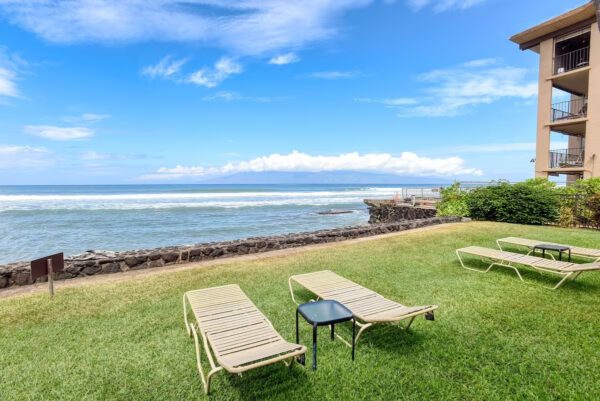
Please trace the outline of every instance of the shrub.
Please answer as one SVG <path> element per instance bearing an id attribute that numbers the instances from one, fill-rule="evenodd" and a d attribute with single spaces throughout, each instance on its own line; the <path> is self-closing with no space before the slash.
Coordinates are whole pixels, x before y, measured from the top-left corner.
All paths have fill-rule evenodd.
<path id="1" fill-rule="evenodd" d="M 571 185 L 559 189 L 560 197 L 560 215 L 557 223 L 564 227 L 577 226 L 587 226 L 600 227 L 595 216 L 595 200 L 600 192 L 600 178 L 590 178 L 592 179 L 579 180 Z"/>
<path id="2" fill-rule="evenodd" d="M 533 179 L 512 185 L 505 181 L 500 181 L 496 185 L 474 189 L 466 197 L 466 204 L 469 210 L 469 214 L 473 219 L 537 225 L 553 222 L 558 217 L 559 199 L 554 189 L 554 184 L 544 179 Z"/>
<path id="3" fill-rule="evenodd" d="M 561 227 L 572 227 L 577 226 L 577 219 L 576 214 L 573 207 L 566 205 L 561 205 L 559 209 L 559 214 L 557 222 Z"/>
<path id="4" fill-rule="evenodd" d="M 589 215 L 590 225 L 596 228 L 600 228 L 600 193 L 596 193 L 589 196 L 585 203 L 586 206 L 589 211 Z"/>
<path id="5" fill-rule="evenodd" d="M 466 202 L 466 194 L 460 190 L 460 183 L 456 182 L 451 186 L 441 189 L 442 200 L 437 204 L 437 216 L 459 216 L 463 217 L 468 215 L 469 211 Z"/>

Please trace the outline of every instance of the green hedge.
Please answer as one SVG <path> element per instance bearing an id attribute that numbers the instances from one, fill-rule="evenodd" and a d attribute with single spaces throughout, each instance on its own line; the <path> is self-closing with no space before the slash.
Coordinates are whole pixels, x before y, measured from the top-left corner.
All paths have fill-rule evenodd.
<path id="1" fill-rule="evenodd" d="M 553 222 L 558 218 L 559 200 L 552 184 L 546 180 L 535 179 L 515 184 L 511 184 L 507 182 L 500 182 L 492 186 L 477 188 L 469 192 L 466 198 L 466 202 L 470 217 L 477 220 L 484 220 L 537 225 Z"/>
<path id="2" fill-rule="evenodd" d="M 537 225 L 558 222 L 561 215 L 561 193 L 554 184 L 544 179 L 532 179 L 523 182 L 514 184 L 504 181 L 500 181 L 488 186 L 462 191 L 458 182 L 442 191 L 442 200 L 438 206 L 438 215 L 452 215 L 467 216 L 477 220 L 482 220 Z"/>

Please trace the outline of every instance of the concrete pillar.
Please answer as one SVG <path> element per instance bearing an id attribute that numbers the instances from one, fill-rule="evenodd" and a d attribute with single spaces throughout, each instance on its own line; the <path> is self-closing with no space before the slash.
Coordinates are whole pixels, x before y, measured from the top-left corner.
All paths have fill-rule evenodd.
<path id="1" fill-rule="evenodd" d="M 547 170 L 549 166 L 550 134 L 550 129 L 548 126 L 551 120 L 552 90 L 552 82 L 548 79 L 552 76 L 553 66 L 554 43 L 553 39 L 549 39 L 540 43 L 539 87 L 538 96 L 538 116 L 537 127 L 536 150 L 535 176 L 546 178 L 548 175 Z"/>
<path id="2" fill-rule="evenodd" d="M 592 24 L 590 46 L 591 46 L 590 57 L 589 83 L 588 106 L 588 121 L 586 126 L 585 149 L 584 178 L 596 177 L 600 176 L 600 32 L 597 22 Z"/>

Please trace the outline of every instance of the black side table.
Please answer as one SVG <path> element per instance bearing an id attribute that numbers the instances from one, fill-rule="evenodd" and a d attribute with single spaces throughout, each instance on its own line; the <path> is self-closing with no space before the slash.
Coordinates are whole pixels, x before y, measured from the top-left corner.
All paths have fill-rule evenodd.
<path id="1" fill-rule="evenodd" d="M 296 343 L 299 343 L 299 339 L 298 316 L 301 315 L 313 328 L 313 363 L 312 367 L 315 371 L 317 367 L 317 327 L 331 325 L 331 339 L 334 340 L 334 330 L 335 324 L 345 322 L 352 320 L 352 361 L 355 357 L 355 330 L 356 322 L 351 311 L 339 302 L 331 300 L 322 300 L 324 301 L 311 302 L 299 305 L 296 312 Z"/>
<path id="2" fill-rule="evenodd" d="M 567 246 L 563 245 L 551 244 L 539 244 L 533 247 L 533 253 L 534 257 L 537 249 L 542 251 L 542 257 L 545 257 L 545 252 L 546 250 L 551 251 L 555 251 L 559 253 L 559 260 L 562 260 L 562 253 L 568 251 L 568 261 L 571 262 L 571 248 Z"/>

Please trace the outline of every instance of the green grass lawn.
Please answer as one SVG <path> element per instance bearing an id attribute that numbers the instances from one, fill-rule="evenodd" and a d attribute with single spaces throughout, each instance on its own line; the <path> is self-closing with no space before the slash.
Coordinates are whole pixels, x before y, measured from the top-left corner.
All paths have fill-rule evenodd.
<path id="1" fill-rule="evenodd" d="M 522 236 L 585 246 L 600 247 L 600 233 L 592 231 L 489 223 L 468 223 L 394 237 L 251 261 L 228 261 L 223 265 L 125 280 L 120 283 L 62 289 L 51 303 L 45 293 L 0 300 L 0 400 L 206 400 L 196 369 L 193 341 L 186 336 L 182 318 L 181 296 L 188 290 L 237 282 L 287 340 L 294 341 L 294 305 L 287 291 L 288 276 L 327 268 L 405 304 L 439 304 L 434 323 L 419 318 L 408 333 L 391 324 L 367 330 L 359 343 L 355 362 L 351 361 L 349 349 L 339 341 L 330 341 L 326 327 L 319 337 L 319 367 L 316 372 L 296 365 L 291 371 L 281 363 L 239 375 L 217 374 L 209 399 L 220 400 L 545 400 L 597 400 L 600 393 L 600 273 L 590 273 L 554 292 L 546 288 L 559 278 L 524 269 L 525 284 L 512 271 L 498 268 L 485 275 L 461 269 L 453 250 L 472 244 L 495 247 L 495 239 L 506 236 Z M 301 323 L 302 343 L 311 343 L 311 328 Z M 338 332 L 348 334 L 349 327 L 339 327 Z"/>

